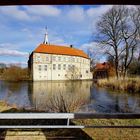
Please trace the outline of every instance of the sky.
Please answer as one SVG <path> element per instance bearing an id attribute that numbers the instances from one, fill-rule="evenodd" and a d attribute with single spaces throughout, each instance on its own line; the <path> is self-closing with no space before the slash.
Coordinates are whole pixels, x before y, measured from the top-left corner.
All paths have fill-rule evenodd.
<path id="1" fill-rule="evenodd" d="M 11 64 L 19 64 L 26 68 L 29 55 L 38 45 L 44 41 L 45 28 L 47 25 L 49 42 L 50 44 L 65 45 L 72 45 L 76 48 L 83 49 L 86 53 L 88 48 L 92 48 L 93 53 L 98 52 L 100 48 L 98 47 L 97 43 L 92 40 L 97 33 L 96 28 L 96 22 L 101 19 L 102 14 L 109 10 L 113 5 L 85 5 L 87 6 L 81 5 L 67 5 L 59 6 L 61 5 L 53 6 L 49 5 L 45 6 L 44 4 L 40 6 L 1 6 L 0 9 L 0 63 Z M 100 55 L 97 61 L 101 61 L 101 62 L 105 60 L 104 56 Z"/>

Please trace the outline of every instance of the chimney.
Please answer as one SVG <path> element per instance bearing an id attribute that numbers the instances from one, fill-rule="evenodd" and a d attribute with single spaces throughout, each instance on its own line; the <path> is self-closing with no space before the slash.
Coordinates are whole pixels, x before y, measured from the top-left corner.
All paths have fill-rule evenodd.
<path id="1" fill-rule="evenodd" d="M 73 45 L 70 45 L 70 48 L 73 48 Z"/>

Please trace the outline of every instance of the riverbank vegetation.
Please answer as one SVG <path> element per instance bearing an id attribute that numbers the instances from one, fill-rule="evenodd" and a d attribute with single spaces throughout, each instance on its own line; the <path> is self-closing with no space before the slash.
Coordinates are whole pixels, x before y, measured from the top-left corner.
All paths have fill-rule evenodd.
<path id="1" fill-rule="evenodd" d="M 12 65 L 11 66 L 4 69 L 3 68 L 3 72 L 2 72 L 0 77 L 2 80 L 13 81 L 18 81 L 29 80 L 28 69 L 29 68 L 22 68 L 18 66 Z"/>
<path id="2" fill-rule="evenodd" d="M 12 107 L 7 104 L 6 102 L 2 101 L 0 101 L 0 112 L 4 112 L 3 111 L 11 109 Z"/>
<path id="3" fill-rule="evenodd" d="M 110 78 L 108 79 L 98 79 L 97 85 L 101 87 L 105 87 L 111 89 L 111 90 L 115 90 L 122 91 L 130 93 L 140 93 L 140 78 L 128 78 L 122 79 L 124 78 L 120 79 L 114 78 Z"/>

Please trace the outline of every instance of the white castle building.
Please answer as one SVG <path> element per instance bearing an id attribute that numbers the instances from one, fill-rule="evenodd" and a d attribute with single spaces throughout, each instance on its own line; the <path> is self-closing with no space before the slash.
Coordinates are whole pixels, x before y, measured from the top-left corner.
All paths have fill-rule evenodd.
<path id="1" fill-rule="evenodd" d="M 92 74 L 90 71 L 90 59 L 87 55 L 86 53 L 85 53 L 81 50 L 75 48 L 74 49 L 72 45 L 70 46 L 63 46 L 55 45 L 48 43 L 48 35 L 46 31 L 45 38 L 43 44 L 41 44 L 33 51 L 29 57 L 28 64 L 29 69 L 30 71 L 30 75 L 33 81 L 58 80 L 86 80 L 92 79 Z"/>

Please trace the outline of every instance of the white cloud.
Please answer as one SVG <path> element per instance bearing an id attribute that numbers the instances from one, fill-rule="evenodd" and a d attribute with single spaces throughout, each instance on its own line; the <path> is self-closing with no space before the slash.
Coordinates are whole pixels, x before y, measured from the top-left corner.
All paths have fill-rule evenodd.
<path id="1" fill-rule="evenodd" d="M 45 6 L 27 6 L 29 7 L 26 6 L 25 8 L 27 13 L 32 14 L 36 16 L 56 16 L 60 15 L 61 11 L 61 10 L 54 6 L 50 6 L 49 5 Z"/>
<path id="2" fill-rule="evenodd" d="M 96 24 L 98 20 L 99 20 L 102 15 L 103 14 L 113 7 L 112 5 L 103 5 L 101 6 L 89 8 L 86 12 L 86 13 L 88 17 L 88 18 L 92 20 L 92 28 L 95 32 L 96 28 Z"/>
<path id="3" fill-rule="evenodd" d="M 100 47 L 97 42 L 89 42 L 91 43 L 86 43 L 82 45 L 81 45 L 80 49 L 84 50 L 88 53 L 91 53 L 92 54 L 92 58 L 96 59 L 94 60 L 103 61 L 101 60 L 105 61 L 105 54 L 104 56 L 105 50 Z"/>
<path id="4" fill-rule="evenodd" d="M 92 18 L 96 18 L 95 17 L 97 18 L 106 12 L 111 8 L 112 8 L 112 5 L 105 5 L 107 6 L 103 5 L 102 6 L 91 8 L 90 8 L 86 11 L 88 16 Z"/>
<path id="5" fill-rule="evenodd" d="M 79 22 L 83 21 L 85 17 L 84 13 L 84 9 L 83 8 L 78 6 L 73 6 L 75 7 L 70 8 L 67 14 L 68 18 L 74 21 Z"/>
<path id="6" fill-rule="evenodd" d="M 9 56 L 22 57 L 27 57 L 30 55 L 26 52 L 23 52 L 15 50 L 11 50 L 2 48 L 0 48 L 0 55 L 3 56 Z"/>
<path id="7" fill-rule="evenodd" d="M 51 42 L 51 44 L 55 44 L 59 45 L 68 46 L 67 42 L 66 44 L 64 40 L 60 38 L 55 38 L 57 39 L 53 39 Z"/>
<path id="8" fill-rule="evenodd" d="M 16 20 L 28 21 L 32 21 L 41 19 L 44 16 L 52 16 L 52 17 L 60 15 L 61 11 L 60 9 L 54 6 L 50 6 L 46 5 L 48 6 L 23 6 L 22 8 L 18 6 L 12 6 L 0 7 L 0 13 L 8 16 L 11 18 L 18 19 Z"/>
<path id="9" fill-rule="evenodd" d="M 28 14 L 27 15 L 26 11 L 22 10 L 20 10 L 18 6 L 9 6 L 5 7 L 1 7 L 0 9 L 0 12 L 5 15 L 9 15 L 7 16 L 20 20 L 30 20 L 30 18 Z"/>
<path id="10" fill-rule="evenodd" d="M 17 49 L 21 47 L 15 44 L 9 43 L 1 43 L 0 45 L 0 49 L 6 49 L 4 48 L 13 49 Z"/>
<path id="11" fill-rule="evenodd" d="M 5 64 L 8 66 L 12 65 L 24 67 L 27 67 L 27 62 L 21 61 L 0 61 L 0 63 Z"/>
<path id="12" fill-rule="evenodd" d="M 134 8 L 134 9 L 138 6 L 136 5 L 127 5 L 127 8 L 131 8 L 129 9 Z"/>

